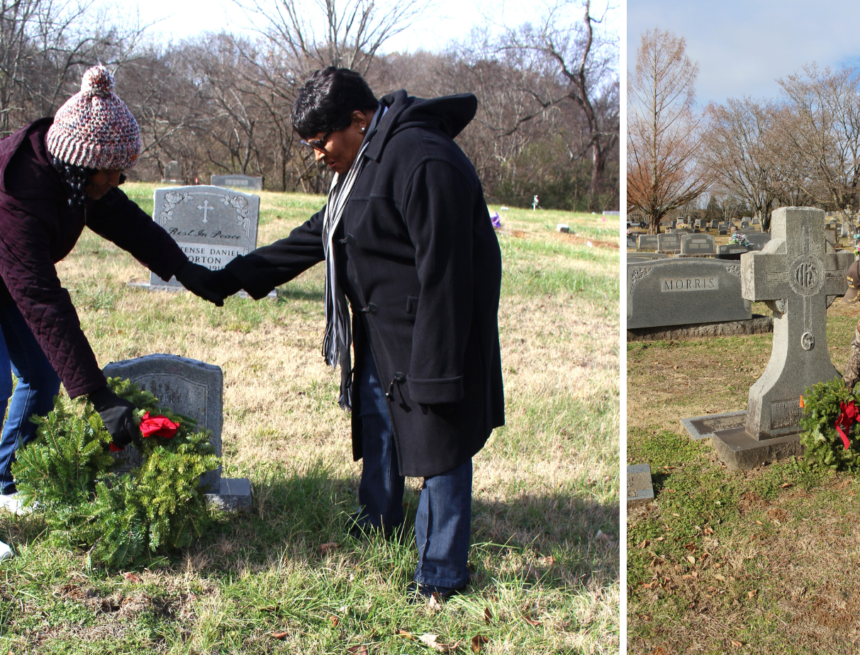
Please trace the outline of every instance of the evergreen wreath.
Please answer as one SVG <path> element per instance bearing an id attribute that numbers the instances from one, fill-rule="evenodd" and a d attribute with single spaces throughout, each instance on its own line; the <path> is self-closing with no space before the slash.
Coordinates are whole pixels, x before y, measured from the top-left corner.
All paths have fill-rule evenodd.
<path id="1" fill-rule="evenodd" d="M 199 485 L 200 475 L 217 468 L 220 462 L 209 442 L 209 431 L 197 431 L 195 420 L 159 406 L 156 396 L 126 380 L 111 378 L 107 382 L 115 394 L 133 403 L 138 423 L 147 412 L 162 415 L 180 425 L 173 438 L 151 435 L 141 440 L 139 449 L 143 463 L 125 476 L 114 473 L 117 463 L 107 450 L 113 440 L 89 400 L 57 396 L 53 410 L 45 417 L 33 417 L 38 426 L 36 439 L 17 452 L 17 461 L 12 468 L 22 503 L 43 516 L 49 528 L 49 538 L 55 546 L 87 550 L 89 564 L 115 568 L 126 567 L 140 557 L 188 546 L 195 537 L 199 537 L 212 518 L 212 510 L 207 506 L 204 489 Z"/>
<path id="2" fill-rule="evenodd" d="M 860 469 L 860 443 L 856 413 L 860 408 L 860 402 L 850 389 L 846 387 L 841 377 L 835 377 L 832 381 L 818 383 L 807 390 L 801 398 L 804 414 L 800 421 L 801 429 L 800 442 L 805 447 L 804 458 L 807 463 L 815 464 L 835 470 L 846 470 L 856 472 Z"/>

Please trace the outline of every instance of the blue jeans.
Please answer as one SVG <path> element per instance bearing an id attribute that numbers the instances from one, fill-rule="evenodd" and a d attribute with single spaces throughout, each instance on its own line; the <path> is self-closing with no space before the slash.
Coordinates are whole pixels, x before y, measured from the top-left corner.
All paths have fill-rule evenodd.
<path id="1" fill-rule="evenodd" d="M 0 418 L 4 415 L 8 406 L 9 412 L 0 437 L 0 493 L 14 493 L 15 489 L 11 472 L 11 468 L 19 442 L 26 444 L 35 437 L 37 426 L 29 420 L 32 415 L 45 415 L 53 409 L 53 399 L 59 393 L 60 381 L 53 368 L 17 307 L 12 304 L 0 305 L 0 376 Z M 19 381 L 12 394 L 12 371 Z"/>
<path id="2" fill-rule="evenodd" d="M 418 563 L 413 580 L 428 586 L 457 589 L 468 583 L 469 575 L 467 567 L 470 535 L 471 507 L 472 464 L 471 460 L 451 471 L 425 479 L 420 496 L 415 525 Z M 389 535 L 404 522 L 403 506 L 404 478 L 398 474 L 398 460 L 387 400 L 369 346 L 356 356 L 361 358 L 357 411 L 362 421 L 363 468 L 359 489 L 359 499 L 362 509 L 357 520 L 359 524 L 383 529 Z"/>

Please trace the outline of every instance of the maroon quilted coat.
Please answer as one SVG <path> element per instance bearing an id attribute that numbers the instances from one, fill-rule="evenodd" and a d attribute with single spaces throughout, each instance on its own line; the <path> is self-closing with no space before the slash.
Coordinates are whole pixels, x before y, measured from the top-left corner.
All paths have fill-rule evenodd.
<path id="1" fill-rule="evenodd" d="M 45 118 L 34 122 L 0 141 L 0 294 L 0 303 L 15 303 L 20 310 L 71 397 L 87 394 L 105 385 L 106 381 L 81 327 L 69 294 L 62 286 L 55 269 L 55 263 L 61 260 L 73 249 L 85 226 L 129 252 L 138 260 L 164 279 L 168 279 L 187 259 L 171 237 L 119 189 L 113 189 L 98 201 L 88 200 L 84 209 L 73 209 L 68 204 L 69 195 L 45 145 L 45 137 L 53 119 Z"/>

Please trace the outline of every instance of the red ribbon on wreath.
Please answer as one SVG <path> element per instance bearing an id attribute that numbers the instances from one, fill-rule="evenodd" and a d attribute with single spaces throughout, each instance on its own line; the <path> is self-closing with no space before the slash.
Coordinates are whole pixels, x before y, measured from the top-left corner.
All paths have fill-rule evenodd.
<path id="1" fill-rule="evenodd" d="M 850 443 L 846 435 L 845 431 L 849 430 L 854 422 L 858 420 L 858 416 L 860 416 L 860 410 L 855 405 L 853 400 L 848 403 L 841 402 L 841 413 L 835 424 L 835 426 L 842 440 L 846 450 L 850 449 Z"/>
<path id="2" fill-rule="evenodd" d="M 171 439 L 176 433 L 180 425 L 172 421 L 166 417 L 161 415 L 152 417 L 147 411 L 143 417 L 139 428 L 143 438 L 147 438 L 151 436 L 156 436 Z M 110 447 L 110 452 L 122 452 L 125 448 L 119 448 L 111 442 Z"/>

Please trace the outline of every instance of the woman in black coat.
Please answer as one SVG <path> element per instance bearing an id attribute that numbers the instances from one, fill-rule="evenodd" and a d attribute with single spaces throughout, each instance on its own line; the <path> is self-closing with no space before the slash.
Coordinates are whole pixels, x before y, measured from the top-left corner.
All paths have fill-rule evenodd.
<path id="1" fill-rule="evenodd" d="M 389 533 L 401 524 L 404 475 L 425 478 L 415 524 L 419 561 L 410 590 L 446 597 L 467 585 L 473 455 L 482 448 L 492 430 L 505 422 L 497 317 L 501 277 L 500 251 L 475 169 L 453 139 L 474 117 L 478 103 L 473 94 L 422 100 L 399 91 L 377 100 L 360 74 L 331 67 L 316 72 L 301 89 L 292 114 L 293 128 L 335 174 L 326 206 L 286 238 L 232 261 L 218 276 L 222 294 L 229 295 L 242 288 L 258 299 L 316 263 L 326 261 L 326 331 L 323 352 L 329 365 L 342 365 L 341 405 L 352 410 L 353 457 L 363 459 L 358 526 L 381 528 Z M 350 345 L 355 351 L 355 370 L 351 368 Z"/>
<path id="2" fill-rule="evenodd" d="M 124 179 L 123 170 L 135 165 L 141 149 L 138 125 L 129 110 L 114 92 L 114 79 L 108 70 L 98 65 L 85 73 L 81 91 L 65 103 L 52 118 L 39 119 L 0 141 L 0 420 L 9 406 L 0 444 L 0 504 L 13 508 L 17 503 L 11 468 L 17 448 L 35 437 L 36 428 L 29 417 L 49 413 L 62 381 L 70 397 L 88 395 L 116 444 L 121 447 L 140 438 L 131 404 L 112 393 L 84 334 L 68 292 L 62 286 L 54 266 L 71 251 L 86 226 L 126 250 L 163 278 L 175 277 L 191 291 L 218 304 L 223 301 L 205 287 L 211 272 L 190 262 L 172 238 L 118 188 Z M 12 393 L 12 371 L 19 382 Z"/>

